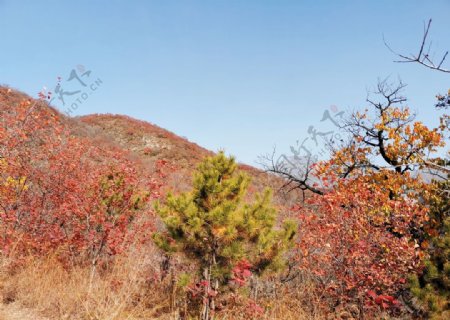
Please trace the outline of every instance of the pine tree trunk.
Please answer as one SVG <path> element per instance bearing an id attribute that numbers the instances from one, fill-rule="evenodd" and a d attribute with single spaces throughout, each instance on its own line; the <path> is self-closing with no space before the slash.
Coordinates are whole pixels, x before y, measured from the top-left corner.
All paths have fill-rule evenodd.
<path id="1" fill-rule="evenodd" d="M 201 320 L 209 320 L 213 319 L 212 313 L 215 309 L 215 297 L 209 293 L 213 292 L 216 293 L 219 287 L 219 283 L 218 279 L 212 279 L 212 269 L 217 263 L 215 253 L 213 253 L 209 262 L 209 266 L 204 269 L 203 277 L 207 284 L 204 289 L 203 302 L 203 307 L 201 316 Z"/>
<path id="2" fill-rule="evenodd" d="M 211 264 L 210 262 L 209 266 L 204 269 L 204 272 L 203 277 L 207 284 L 204 289 L 203 300 L 203 306 L 201 316 L 201 320 L 210 320 L 210 305 L 209 294 L 210 284 L 211 268 Z"/>
<path id="3" fill-rule="evenodd" d="M 212 286 L 212 291 L 213 289 L 214 294 L 213 296 L 210 296 L 210 304 L 211 310 L 215 310 L 215 297 L 214 295 L 217 294 L 219 286 L 219 282 L 218 279 L 214 279 Z M 212 260 L 212 265 L 215 267 L 217 264 L 216 257 L 215 253 L 213 253 Z"/>

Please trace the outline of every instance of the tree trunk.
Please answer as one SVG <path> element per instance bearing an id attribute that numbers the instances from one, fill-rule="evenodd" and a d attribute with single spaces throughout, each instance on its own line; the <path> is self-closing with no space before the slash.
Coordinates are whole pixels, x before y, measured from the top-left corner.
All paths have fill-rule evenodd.
<path id="1" fill-rule="evenodd" d="M 211 272 L 212 274 L 212 269 L 217 263 L 215 253 L 213 253 L 209 261 L 209 265 L 204 270 L 203 276 L 205 281 L 206 281 L 206 285 L 204 289 L 203 302 L 203 307 L 201 316 L 201 320 L 210 320 L 214 318 L 212 314 L 215 309 L 215 297 L 211 293 L 217 294 L 219 287 L 219 283 L 218 279 L 212 279 Z"/>
<path id="2" fill-rule="evenodd" d="M 209 266 L 204 269 L 204 273 L 203 275 L 205 282 L 206 280 L 206 285 L 204 289 L 203 300 L 203 306 L 201 316 L 201 320 L 210 320 L 210 305 L 209 292 L 210 286 L 211 268 L 211 264 L 210 262 Z"/>

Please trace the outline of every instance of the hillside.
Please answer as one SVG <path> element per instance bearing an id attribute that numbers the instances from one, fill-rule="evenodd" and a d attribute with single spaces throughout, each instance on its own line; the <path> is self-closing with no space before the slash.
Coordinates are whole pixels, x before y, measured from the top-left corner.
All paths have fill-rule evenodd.
<path id="1" fill-rule="evenodd" d="M 213 151 L 208 150 L 176 134 L 151 123 L 135 119 L 125 115 L 101 114 L 96 114 L 78 117 L 68 117 L 49 105 L 49 111 L 55 114 L 60 124 L 69 129 L 72 134 L 86 139 L 94 145 L 105 148 L 125 151 L 136 166 L 142 170 L 153 170 L 156 161 L 161 160 L 169 162 L 175 169 L 175 174 L 174 178 L 186 181 L 190 180 L 192 171 L 201 159 L 208 155 L 212 155 Z M 0 87 L 0 108 L 10 108 L 24 100 L 36 101 L 33 98 L 22 92 L 5 87 Z M 244 164 L 240 164 L 240 168 L 250 174 L 256 185 L 269 186 L 280 186 L 281 180 L 276 177 L 271 176 L 257 168 Z"/>
<path id="2" fill-rule="evenodd" d="M 101 115 L 92 115 L 71 119 L 75 131 L 82 135 L 84 134 L 97 142 L 104 143 L 111 143 L 132 153 L 136 156 L 145 161 L 154 161 L 160 159 L 164 159 L 170 161 L 180 169 L 191 169 L 205 156 L 213 153 L 191 142 L 155 125 L 126 116 L 122 115 L 116 115 L 104 114 Z"/>
<path id="3" fill-rule="evenodd" d="M 446 224 L 441 222 L 448 213 L 447 179 L 431 184 L 416 175 L 412 155 L 422 158 L 429 151 L 444 145 L 439 129 L 430 129 L 419 122 L 410 123 L 408 109 L 388 108 L 393 118 L 381 116 L 368 139 L 381 136 L 382 145 L 358 136 L 354 139 L 370 147 L 344 146 L 329 159 L 306 167 L 313 171 L 318 183 L 308 186 L 307 199 L 295 192 L 281 192 L 281 188 L 291 183 L 297 187 L 303 183 L 293 176 L 292 165 L 271 170 L 292 180 L 286 182 L 277 176 L 235 161 L 223 152 L 214 153 L 156 125 L 121 115 L 91 115 L 72 118 L 64 115 L 44 101 L 5 87 L 0 87 L 0 228 L 0 318 L 85 319 L 190 319 L 201 314 L 202 319 L 419 319 L 426 310 L 411 296 L 421 293 L 420 275 L 428 257 L 434 258 L 439 268 L 439 253 L 427 256 L 432 236 L 438 242 Z M 385 152 L 385 145 L 391 153 L 384 153 L 390 168 L 378 168 L 367 156 Z M 412 273 L 415 291 L 410 291 L 407 279 Z M 434 164 L 444 172 L 448 169 L 437 159 Z M 302 171 L 302 158 L 294 158 Z M 353 126 L 357 129 L 360 123 L 357 115 Z"/>
<path id="4" fill-rule="evenodd" d="M 34 99 L 23 93 L 6 87 L 0 87 L 0 174 L 1 226 L 8 230 L 0 240 L 3 249 L 0 272 L 0 296 L 4 305 L 0 307 L 5 319 L 14 319 L 26 314 L 51 318 L 78 318 L 79 314 L 100 313 L 95 319 L 109 318 L 114 311 L 114 319 L 120 319 L 132 309 L 139 314 L 135 319 L 164 318 L 175 307 L 168 304 L 169 291 L 173 277 L 165 279 L 165 255 L 150 241 L 152 232 L 163 229 L 161 221 L 154 213 L 152 200 L 162 198 L 168 190 L 183 191 L 191 188 L 193 171 L 199 162 L 212 152 L 155 125 L 120 115 L 93 115 L 71 118 L 64 115 L 44 101 Z M 239 169 L 250 174 L 251 182 L 246 199 L 251 200 L 255 193 L 269 187 L 278 190 L 282 183 L 281 179 L 244 164 L 238 164 Z M 168 267 L 176 273 L 191 272 L 193 265 L 182 255 L 176 254 Z M 282 217 L 288 214 L 291 196 L 276 191 L 273 201 Z M 149 288 L 148 275 L 161 279 Z M 91 311 L 78 308 L 81 299 Z M 154 295 L 159 290 L 163 290 L 160 295 Z M 277 225 L 282 220 L 273 220 Z"/>

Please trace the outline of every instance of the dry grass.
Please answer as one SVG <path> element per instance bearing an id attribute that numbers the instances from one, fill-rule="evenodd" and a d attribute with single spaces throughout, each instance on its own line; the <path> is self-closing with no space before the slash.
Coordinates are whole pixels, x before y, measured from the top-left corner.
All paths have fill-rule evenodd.
<path id="1" fill-rule="evenodd" d="M 3 303 L 0 307 L 0 320 L 57 319 L 111 319 L 158 319 L 162 320 L 179 319 L 177 310 L 173 301 L 181 298 L 172 292 L 169 279 L 163 283 L 152 280 L 157 273 L 159 266 L 158 253 L 149 248 L 150 252 L 131 254 L 127 257 L 118 258 L 114 266 L 96 270 L 92 278 L 92 267 L 75 267 L 68 270 L 53 258 L 31 259 L 19 267 L 11 265 L 10 260 L 2 259 L 0 278 L 0 291 Z M 224 310 L 217 315 L 219 319 L 281 319 L 285 320 L 304 319 L 323 319 L 315 308 L 305 309 L 305 305 L 315 305 L 313 286 L 303 285 L 292 290 L 280 289 L 277 294 L 262 295 L 258 302 L 266 311 L 264 315 L 252 317 L 244 300 L 228 304 Z"/>
<path id="2" fill-rule="evenodd" d="M 229 308 L 218 314 L 219 318 L 225 320 L 247 320 L 251 319 L 276 320 L 317 320 L 327 318 L 322 311 L 316 307 L 320 305 L 318 300 L 317 293 L 314 289 L 314 285 L 310 283 L 302 283 L 300 286 L 282 289 L 276 294 L 269 294 L 268 296 L 258 299 L 258 304 L 266 310 L 263 315 L 253 316 L 249 313 L 248 306 L 244 304 Z"/>
<path id="3" fill-rule="evenodd" d="M 2 270 L 1 289 L 4 304 L 14 303 L 22 305 L 23 308 L 32 309 L 38 314 L 53 319 L 157 319 L 161 311 L 168 308 L 168 298 L 164 291 L 156 285 L 152 285 L 149 279 L 155 264 L 147 259 L 151 256 L 147 255 L 145 259 L 137 256 L 122 257 L 108 270 L 96 270 L 93 275 L 91 267 L 78 267 L 68 270 L 52 258 L 28 260 L 25 266 L 12 268 L 4 261 Z"/>

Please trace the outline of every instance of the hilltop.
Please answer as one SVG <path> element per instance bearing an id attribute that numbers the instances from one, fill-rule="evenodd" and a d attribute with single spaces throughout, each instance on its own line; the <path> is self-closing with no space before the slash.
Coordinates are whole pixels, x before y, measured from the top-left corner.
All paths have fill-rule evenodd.
<path id="1" fill-rule="evenodd" d="M 172 178 L 177 180 L 176 186 L 180 187 L 180 180 L 187 182 L 191 179 L 191 172 L 204 157 L 215 153 L 206 149 L 187 139 L 154 124 L 124 115 L 112 114 L 97 114 L 75 117 L 68 117 L 54 107 L 49 105 L 44 107 L 57 118 L 59 123 L 69 130 L 75 136 L 87 139 L 93 145 L 103 148 L 125 151 L 136 167 L 144 171 L 153 170 L 155 162 L 162 160 L 166 161 L 175 169 Z M 245 164 L 240 164 L 239 167 L 251 176 L 255 186 L 259 185 L 258 190 L 262 186 L 279 187 L 282 181 L 278 178 L 268 174 L 255 167 Z M 24 100 L 36 102 L 36 100 L 24 93 L 7 87 L 0 87 L 0 108 L 11 108 Z M 38 103 L 45 104 L 43 101 Z"/>

